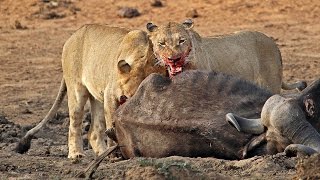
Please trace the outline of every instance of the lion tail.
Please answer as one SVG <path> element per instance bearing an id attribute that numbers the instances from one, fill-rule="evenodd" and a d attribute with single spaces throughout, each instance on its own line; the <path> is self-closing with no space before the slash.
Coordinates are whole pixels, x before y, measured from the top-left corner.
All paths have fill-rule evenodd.
<path id="1" fill-rule="evenodd" d="M 25 136 L 22 138 L 20 140 L 15 149 L 16 152 L 21 154 L 26 152 L 29 150 L 31 143 L 31 141 L 33 137 L 38 131 L 44 127 L 46 123 L 54 117 L 64 98 L 66 94 L 67 90 L 66 84 L 64 79 L 62 79 L 61 82 L 59 92 L 56 98 L 54 103 L 49 111 L 43 120 L 33 128 L 27 132 Z"/>

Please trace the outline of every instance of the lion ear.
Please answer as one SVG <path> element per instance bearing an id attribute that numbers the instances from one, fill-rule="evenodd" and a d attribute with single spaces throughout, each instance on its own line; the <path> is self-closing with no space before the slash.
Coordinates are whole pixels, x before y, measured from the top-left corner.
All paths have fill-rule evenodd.
<path id="1" fill-rule="evenodd" d="M 157 30 L 158 28 L 159 27 L 155 25 L 150 22 L 148 23 L 147 23 L 146 27 L 149 32 L 153 32 Z"/>
<path id="2" fill-rule="evenodd" d="M 187 29 L 191 29 L 193 26 L 194 25 L 192 19 L 187 19 L 181 24 Z"/>
<path id="3" fill-rule="evenodd" d="M 118 68 L 121 73 L 129 73 L 131 70 L 131 66 L 124 60 L 120 60 L 118 63 Z"/>

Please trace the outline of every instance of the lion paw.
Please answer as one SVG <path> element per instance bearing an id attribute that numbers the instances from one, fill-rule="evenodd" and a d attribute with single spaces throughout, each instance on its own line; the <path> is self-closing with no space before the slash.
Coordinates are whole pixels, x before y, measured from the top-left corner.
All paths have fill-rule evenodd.
<path id="1" fill-rule="evenodd" d="M 71 154 L 69 153 L 68 157 L 73 163 L 77 163 L 80 162 L 81 159 L 86 156 L 84 153 L 75 153 Z"/>

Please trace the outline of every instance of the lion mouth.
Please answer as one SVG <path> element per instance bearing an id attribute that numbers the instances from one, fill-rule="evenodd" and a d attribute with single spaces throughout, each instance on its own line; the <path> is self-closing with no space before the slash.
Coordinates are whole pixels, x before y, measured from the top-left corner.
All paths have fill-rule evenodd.
<path id="1" fill-rule="evenodd" d="M 164 61 L 165 66 L 166 65 L 168 72 L 170 78 L 172 78 L 178 74 L 184 71 L 184 69 L 187 63 L 186 60 L 190 53 L 191 49 L 191 48 L 186 51 L 186 52 L 179 55 L 178 55 L 171 57 L 162 56 Z"/>
<path id="2" fill-rule="evenodd" d="M 185 59 L 181 57 L 177 57 L 179 58 L 169 59 L 171 58 L 166 58 L 165 63 L 167 67 L 168 72 L 170 77 L 172 77 L 182 72 L 183 70 L 184 65 L 185 63 Z"/>

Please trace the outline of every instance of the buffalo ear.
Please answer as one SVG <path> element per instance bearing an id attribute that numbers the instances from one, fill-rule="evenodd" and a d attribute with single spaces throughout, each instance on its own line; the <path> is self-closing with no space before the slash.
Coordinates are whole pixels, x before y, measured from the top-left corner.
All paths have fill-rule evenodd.
<path id="1" fill-rule="evenodd" d="M 158 28 L 158 26 L 150 22 L 148 23 L 147 23 L 146 27 L 149 32 L 153 32 L 157 30 Z"/>
<path id="2" fill-rule="evenodd" d="M 315 108 L 314 101 L 311 99 L 309 98 L 304 100 L 305 110 L 306 112 L 309 117 L 313 117 L 315 112 Z"/>
<path id="3" fill-rule="evenodd" d="M 191 29 L 193 26 L 194 25 L 192 19 L 187 19 L 181 24 L 187 29 Z"/>
<path id="4" fill-rule="evenodd" d="M 118 68 L 121 73 L 129 73 L 131 70 L 131 66 L 124 60 L 120 60 L 118 63 Z"/>

